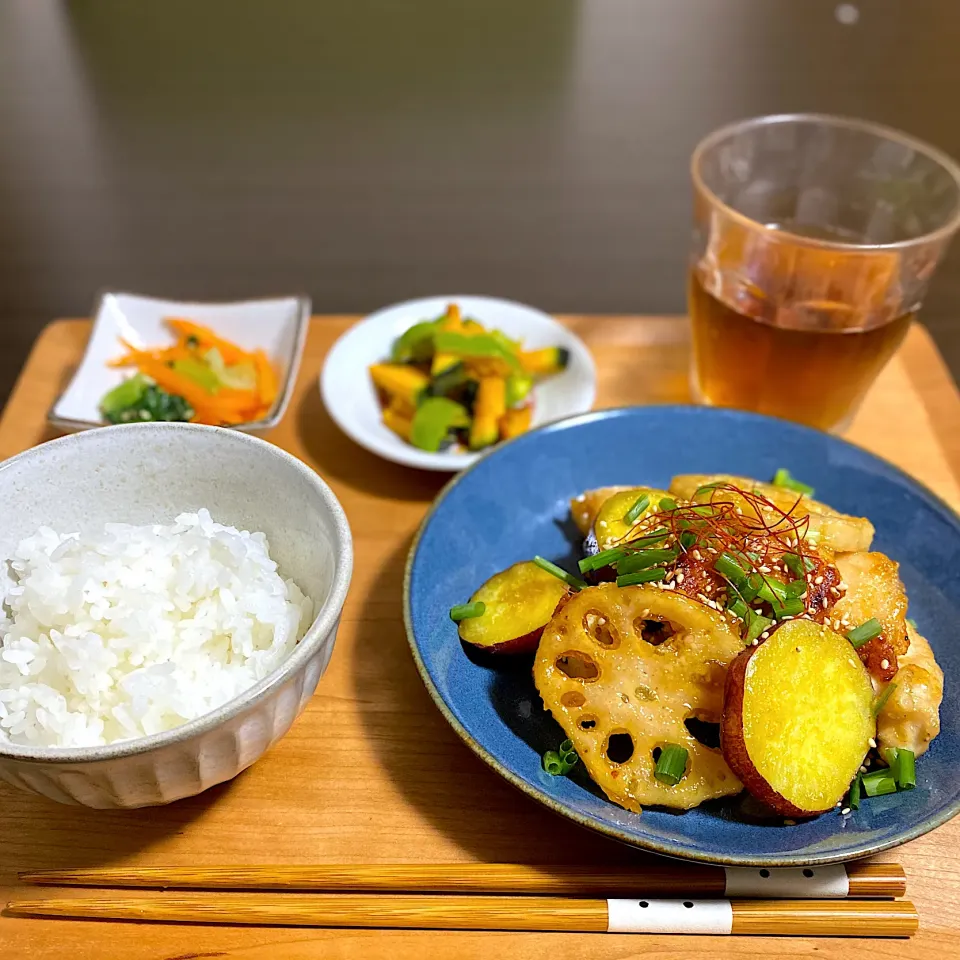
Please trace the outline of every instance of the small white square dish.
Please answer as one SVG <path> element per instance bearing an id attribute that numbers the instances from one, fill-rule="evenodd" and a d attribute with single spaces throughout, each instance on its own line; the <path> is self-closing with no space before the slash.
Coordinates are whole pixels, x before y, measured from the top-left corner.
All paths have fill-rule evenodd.
<path id="1" fill-rule="evenodd" d="M 310 300 L 303 296 L 228 302 L 206 303 L 166 300 L 118 292 L 108 292 L 99 297 L 91 337 L 80 365 L 69 384 L 48 414 L 49 423 L 62 430 L 72 432 L 105 425 L 106 421 L 100 410 L 100 403 L 105 394 L 133 374 L 132 368 L 116 368 L 108 364 L 125 353 L 124 342 L 138 350 L 172 345 L 176 338 L 166 322 L 168 318 L 183 318 L 212 329 L 216 334 L 248 351 L 263 349 L 277 375 L 277 397 L 267 415 L 254 421 L 237 424 L 234 429 L 253 434 L 269 431 L 282 420 L 290 400 L 303 350 L 311 307 Z"/>

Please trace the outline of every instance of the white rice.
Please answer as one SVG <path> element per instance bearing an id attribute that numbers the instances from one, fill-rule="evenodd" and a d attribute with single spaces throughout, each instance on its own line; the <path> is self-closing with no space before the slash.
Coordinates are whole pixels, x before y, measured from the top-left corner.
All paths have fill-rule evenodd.
<path id="1" fill-rule="evenodd" d="M 19 543 L 13 557 L 0 565 L 0 740 L 27 745 L 82 747 L 107 744 L 164 731 L 209 712 L 265 677 L 291 653 L 314 619 L 314 603 L 291 581 L 280 577 L 265 536 L 216 524 L 205 509 L 196 514 L 183 514 L 171 525 L 137 526 L 107 523 L 102 532 L 92 536 L 62 535 L 46 527 Z"/>

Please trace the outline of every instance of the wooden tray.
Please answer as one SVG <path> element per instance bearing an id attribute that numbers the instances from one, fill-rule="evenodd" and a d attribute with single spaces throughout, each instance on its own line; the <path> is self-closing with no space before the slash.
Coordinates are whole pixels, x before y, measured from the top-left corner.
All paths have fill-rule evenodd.
<path id="1" fill-rule="evenodd" d="M 16 871 L 67 866 L 253 863 L 491 861 L 562 863 L 642 862 L 643 855 L 558 818 L 499 779 L 463 746 L 431 703 L 414 668 L 401 622 L 402 570 L 411 537 L 445 477 L 395 466 L 366 453 L 338 432 L 322 407 L 316 381 L 325 353 L 354 317 L 314 318 L 292 410 L 270 439 L 308 462 L 331 484 L 347 511 L 355 536 L 356 568 L 334 657 L 309 707 L 287 736 L 258 763 L 234 781 L 172 806 L 118 814 L 63 806 L 0 785 L 0 899 L 33 895 L 16 884 Z M 848 958 L 855 949 L 896 958 L 949 955 L 960 936 L 960 819 L 883 857 L 905 863 L 909 894 L 921 911 L 921 935 L 908 943 L 785 939 L 770 947 L 750 940 L 596 935 L 395 932 L 196 927 L 0 919 L 0 939 L 5 957 L 138 958 L 385 958 L 449 956 L 478 960 L 511 955 L 577 960 L 648 955 L 683 957 L 751 956 L 771 949 L 783 956 Z M 960 397 L 926 331 L 916 326 L 865 401 L 848 437 L 911 472 L 954 505 L 960 504 Z M 677 318 L 571 317 L 565 320 L 591 346 L 600 372 L 598 407 L 687 400 L 687 325 Z M 90 323 L 72 319 L 52 324 L 40 337 L 0 423 L 0 457 L 9 456 L 54 436 L 44 417 L 81 356 Z"/>

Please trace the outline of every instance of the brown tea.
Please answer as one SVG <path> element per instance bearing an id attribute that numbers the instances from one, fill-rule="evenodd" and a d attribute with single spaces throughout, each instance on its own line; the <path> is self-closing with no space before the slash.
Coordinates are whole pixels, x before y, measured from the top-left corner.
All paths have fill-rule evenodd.
<path id="1" fill-rule="evenodd" d="M 796 324 L 778 311 L 765 309 L 766 301 L 737 290 L 735 308 L 706 290 L 698 267 L 690 271 L 689 302 L 693 336 L 696 399 L 712 405 L 745 409 L 794 420 L 826 430 L 841 427 L 904 337 L 915 313 L 906 313 L 882 325 L 866 328 L 850 323 L 850 305 L 830 300 L 807 304 Z"/>

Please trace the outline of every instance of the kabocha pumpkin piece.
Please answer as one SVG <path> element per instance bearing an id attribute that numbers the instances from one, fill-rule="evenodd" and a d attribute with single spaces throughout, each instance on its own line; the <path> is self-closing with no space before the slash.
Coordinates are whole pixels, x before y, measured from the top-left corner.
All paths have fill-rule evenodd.
<path id="1" fill-rule="evenodd" d="M 631 488 L 624 486 L 609 486 L 583 492 L 570 500 L 571 517 L 580 533 L 585 536 L 591 531 L 596 517 L 604 502 L 615 494 Z"/>
<path id="2" fill-rule="evenodd" d="M 410 407 L 416 407 L 419 401 L 426 392 L 429 384 L 428 376 L 414 367 L 402 364 L 374 364 L 369 369 L 374 385 L 391 399 L 395 397 L 405 401 Z"/>
<path id="3" fill-rule="evenodd" d="M 645 804 L 688 809 L 707 800 L 739 793 L 743 788 L 718 749 L 703 744 L 692 735 L 687 720 L 720 723 L 726 667 L 744 647 L 721 614 L 680 594 L 650 586 L 618 588 L 612 583 L 584 589 L 570 598 L 544 629 L 534 666 L 534 679 L 545 705 L 572 741 L 590 776 L 613 802 L 638 813 Z M 686 761 L 674 786 L 656 778 L 660 753 L 672 744 L 686 751 Z"/>
<path id="4" fill-rule="evenodd" d="M 482 377 L 479 382 L 479 386 L 473 410 L 473 420 L 470 426 L 469 445 L 471 450 L 481 449 L 497 442 L 499 435 L 499 422 L 506 410 L 505 380 L 499 377 Z"/>
<path id="5" fill-rule="evenodd" d="M 438 330 L 447 331 L 459 331 L 461 328 L 461 313 L 459 307 L 456 303 L 449 304 L 445 313 L 437 322 Z"/>
<path id="6" fill-rule="evenodd" d="M 514 565 L 490 578 L 470 598 L 470 604 L 479 602 L 484 604 L 484 611 L 480 616 L 462 620 L 459 624 L 459 635 L 465 642 L 490 652 L 501 654 L 529 653 L 536 649 L 544 626 L 550 621 L 558 607 L 570 593 L 570 586 L 529 560 Z"/>
<path id="7" fill-rule="evenodd" d="M 525 372 L 537 376 L 546 376 L 558 373 L 565 369 L 569 362 L 569 351 L 562 347 L 549 347 L 531 351 L 521 351 L 519 355 L 520 366 Z"/>
<path id="8" fill-rule="evenodd" d="M 743 477 L 722 474 L 706 475 L 693 474 L 675 476 L 671 482 L 670 491 L 674 496 L 699 502 L 723 499 L 736 501 L 737 491 L 727 489 L 727 485 L 749 492 L 756 493 L 770 501 L 774 508 L 761 509 L 762 518 L 769 524 L 775 522 L 779 510 L 789 514 L 793 520 L 808 518 L 808 535 L 813 543 L 827 547 L 837 553 L 868 550 L 873 539 L 874 527 L 867 518 L 845 515 L 822 503 L 792 489 Z M 756 513 L 754 501 L 740 497 L 740 504 L 744 510 Z"/>
<path id="9" fill-rule="evenodd" d="M 813 621 L 802 619 L 785 622 L 764 642 L 741 653 L 729 668 L 726 681 L 721 739 L 724 757 L 751 794 L 785 817 L 809 817 L 832 809 L 843 797 L 863 761 L 877 728 L 872 711 L 873 689 L 868 674 L 846 638 Z"/>
<path id="10" fill-rule="evenodd" d="M 629 540 L 632 529 L 644 518 L 659 511 L 660 500 L 669 496 L 666 491 L 647 487 L 637 487 L 620 491 L 608 498 L 601 506 L 594 521 L 593 526 L 598 551 L 602 551 L 622 542 Z M 633 510 L 641 502 L 641 510 Z M 646 498 L 646 502 L 643 506 L 642 498 Z"/>
<path id="11" fill-rule="evenodd" d="M 509 409 L 500 417 L 499 427 L 501 440 L 507 440 L 521 435 L 529 430 L 532 420 L 533 408 L 529 406 Z"/>
<path id="12" fill-rule="evenodd" d="M 406 406 L 402 401 L 392 400 L 383 413 L 383 421 L 385 425 L 402 439 L 409 443 L 411 439 L 412 421 L 414 411 Z"/>

